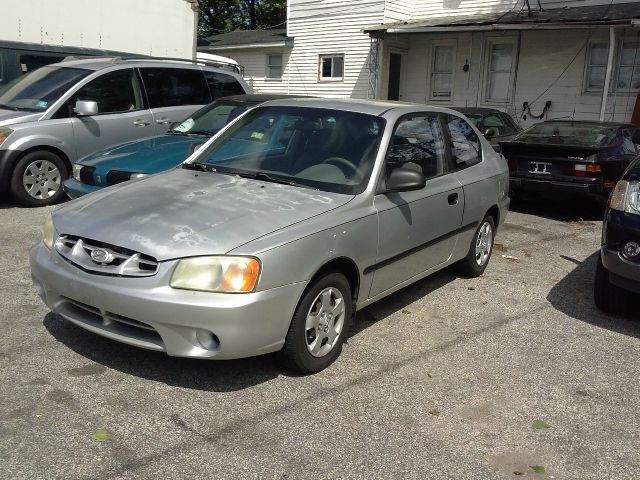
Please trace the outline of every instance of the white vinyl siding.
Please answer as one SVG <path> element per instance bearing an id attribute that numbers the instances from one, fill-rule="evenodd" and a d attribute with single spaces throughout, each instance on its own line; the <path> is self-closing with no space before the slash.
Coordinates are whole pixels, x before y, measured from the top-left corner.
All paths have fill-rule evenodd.
<path id="1" fill-rule="evenodd" d="M 267 49 L 258 49 L 226 50 L 223 54 L 235 60 L 244 67 L 244 77 L 246 81 L 252 88 L 255 93 L 280 93 L 284 94 L 288 93 L 287 76 L 287 67 L 291 52 L 289 49 L 282 50 L 277 48 Z M 268 78 L 268 55 L 282 55 L 282 69 L 283 73 L 281 78 Z"/>
<path id="2" fill-rule="evenodd" d="M 266 54 L 266 78 L 271 79 L 281 79 L 283 71 L 283 54 Z"/>
<path id="3" fill-rule="evenodd" d="M 447 100 L 451 98 L 453 89 L 454 73 L 454 68 L 456 53 L 455 44 L 450 42 L 433 42 L 431 52 L 431 67 L 430 100 Z"/>

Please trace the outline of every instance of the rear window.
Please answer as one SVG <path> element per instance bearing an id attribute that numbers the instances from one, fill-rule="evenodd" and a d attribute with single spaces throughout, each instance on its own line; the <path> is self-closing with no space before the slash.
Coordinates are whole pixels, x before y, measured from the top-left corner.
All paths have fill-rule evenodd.
<path id="1" fill-rule="evenodd" d="M 242 86 L 233 76 L 218 72 L 204 71 L 204 73 L 211 95 L 214 100 L 221 97 L 246 93 Z"/>
<path id="2" fill-rule="evenodd" d="M 542 122 L 531 127 L 516 137 L 517 141 L 529 143 L 550 144 L 563 144 L 585 146 L 606 146 L 614 140 L 619 129 L 614 127 L 589 123 L 579 124 L 567 122 Z"/>
<path id="3" fill-rule="evenodd" d="M 211 99 L 208 88 L 201 70 L 195 69 L 163 68 L 151 68 L 145 67 L 140 69 L 151 108 L 156 108 L 189 105 L 201 105 L 210 103 Z"/>

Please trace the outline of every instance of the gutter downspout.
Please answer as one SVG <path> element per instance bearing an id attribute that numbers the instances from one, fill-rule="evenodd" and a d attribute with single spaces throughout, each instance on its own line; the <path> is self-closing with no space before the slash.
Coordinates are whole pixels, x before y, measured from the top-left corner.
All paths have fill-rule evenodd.
<path id="1" fill-rule="evenodd" d="M 609 32 L 609 43 L 608 56 L 602 100 L 599 118 L 600 122 L 604 121 L 607 99 L 609 91 L 610 85 L 611 76 L 613 68 L 613 64 L 615 45 L 615 31 L 614 27 L 610 27 Z"/>

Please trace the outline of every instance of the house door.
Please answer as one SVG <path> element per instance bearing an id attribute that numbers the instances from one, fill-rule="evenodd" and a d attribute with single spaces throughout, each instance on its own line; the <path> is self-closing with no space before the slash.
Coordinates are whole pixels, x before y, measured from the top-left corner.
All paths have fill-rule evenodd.
<path id="1" fill-rule="evenodd" d="M 402 55 L 395 53 L 390 53 L 389 69 L 388 90 L 388 100 L 400 100 L 400 83 L 401 61 Z"/>

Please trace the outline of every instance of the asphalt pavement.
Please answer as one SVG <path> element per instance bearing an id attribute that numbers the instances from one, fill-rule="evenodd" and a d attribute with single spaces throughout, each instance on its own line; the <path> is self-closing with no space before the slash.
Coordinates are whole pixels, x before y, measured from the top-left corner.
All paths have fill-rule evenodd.
<path id="1" fill-rule="evenodd" d="M 48 209 L 23 209 L 0 198 L 0 451 L 0 479 L 260 478 L 277 479 L 383 478 L 448 479 L 633 479 L 640 473 L 640 381 L 640 320 L 614 317 L 596 311 L 591 294 L 603 214 L 593 205 L 581 203 L 515 204 L 496 240 L 496 247 L 485 275 L 476 279 L 460 278 L 448 268 L 397 293 L 358 313 L 356 326 L 340 358 L 332 367 L 314 376 L 299 377 L 282 370 L 275 355 L 237 361 L 215 362 L 177 359 L 115 343 L 63 322 L 43 305 L 32 289 L 26 251 L 37 239 Z"/>

